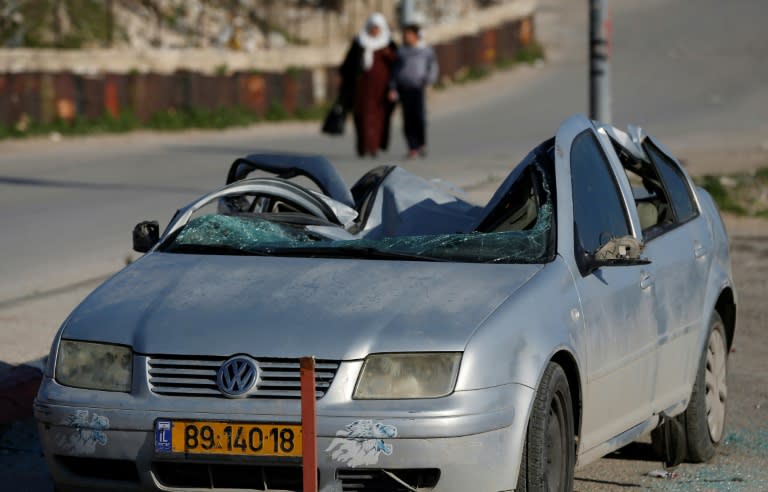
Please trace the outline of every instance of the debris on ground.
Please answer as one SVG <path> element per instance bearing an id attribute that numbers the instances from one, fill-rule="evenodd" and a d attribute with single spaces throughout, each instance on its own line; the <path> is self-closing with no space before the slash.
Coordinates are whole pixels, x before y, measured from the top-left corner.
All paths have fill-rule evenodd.
<path id="1" fill-rule="evenodd" d="M 668 480 L 673 480 L 678 478 L 678 473 L 674 471 L 667 470 L 661 469 L 657 469 L 651 471 L 647 473 L 648 476 L 656 478 L 660 478 Z"/>

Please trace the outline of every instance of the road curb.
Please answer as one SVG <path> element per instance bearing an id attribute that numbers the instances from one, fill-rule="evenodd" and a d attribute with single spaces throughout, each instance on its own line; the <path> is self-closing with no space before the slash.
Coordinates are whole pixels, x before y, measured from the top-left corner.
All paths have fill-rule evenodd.
<path id="1" fill-rule="evenodd" d="M 33 403 L 42 379 L 42 360 L 40 364 L 31 363 L 14 366 L 0 376 L 0 425 L 8 424 L 16 420 L 32 416 Z"/>

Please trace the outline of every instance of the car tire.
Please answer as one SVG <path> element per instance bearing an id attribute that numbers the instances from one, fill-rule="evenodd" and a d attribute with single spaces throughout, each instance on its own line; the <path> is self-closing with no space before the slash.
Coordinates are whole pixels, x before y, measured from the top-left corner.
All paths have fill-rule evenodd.
<path id="1" fill-rule="evenodd" d="M 684 413 L 677 417 L 685 432 L 686 452 L 686 461 L 692 463 L 701 463 L 709 460 L 715 455 L 716 449 L 723 437 L 726 415 L 727 391 L 727 368 L 728 350 L 724 324 L 718 313 L 714 312 L 711 318 L 707 342 L 700 357 L 697 373 L 689 403 Z M 651 433 L 653 451 L 663 460 L 667 459 L 662 432 L 658 428 Z"/>
<path id="2" fill-rule="evenodd" d="M 694 463 L 704 462 L 712 458 L 723 437 L 726 418 L 728 349 L 724 323 L 718 313 L 714 312 L 711 319 L 708 339 L 700 360 L 699 367 L 690 402 L 683 416 L 683 420 L 687 436 L 687 461 Z"/>
<path id="3" fill-rule="evenodd" d="M 575 453 L 574 419 L 570 389 L 567 378 L 561 366 L 550 361 L 544 373 L 532 407 L 525 440 L 516 491 L 521 492 L 545 491 L 550 492 L 573 491 Z"/>

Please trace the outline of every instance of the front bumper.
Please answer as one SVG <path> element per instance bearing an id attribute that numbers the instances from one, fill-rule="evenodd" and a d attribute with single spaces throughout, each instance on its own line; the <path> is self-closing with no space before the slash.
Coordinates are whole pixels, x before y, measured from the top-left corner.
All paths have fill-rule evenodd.
<path id="1" fill-rule="evenodd" d="M 512 384 L 497 387 L 458 393 L 440 400 L 450 408 L 452 400 L 483 402 L 464 412 L 428 412 L 407 410 L 417 404 L 408 401 L 396 402 L 403 410 L 393 412 L 393 402 L 383 403 L 378 412 L 375 402 L 348 402 L 345 412 L 341 408 L 325 409 L 318 401 L 318 457 L 319 489 L 323 492 L 339 491 L 348 486 L 358 486 L 369 470 L 386 483 L 392 478 L 377 471 L 386 470 L 406 479 L 422 472 L 429 476 L 437 471 L 439 479 L 434 487 L 422 489 L 447 492 L 472 490 L 501 491 L 514 489 L 525 435 L 527 415 L 535 391 L 525 386 Z M 188 406 L 189 398 L 171 398 L 172 407 L 142 410 L 108 405 L 97 399 L 81 398 L 86 394 L 103 394 L 61 387 L 53 380 L 45 379 L 35 405 L 35 413 L 43 448 L 55 483 L 61 488 L 108 490 L 187 490 L 219 487 L 209 480 L 215 472 L 226 478 L 227 488 L 236 488 L 229 479 L 243 470 L 268 477 L 267 482 L 284 472 L 301 474 L 300 462 L 280 462 L 272 458 L 224 458 L 170 457 L 155 451 L 154 423 L 157 418 L 187 420 L 226 420 L 236 422 L 299 423 L 298 414 L 282 411 L 269 415 L 261 411 L 250 413 L 201 412 L 199 403 Z M 350 423 L 363 418 L 397 428 L 397 438 L 384 439 L 386 451 L 366 447 L 366 440 L 338 438 L 337 433 Z M 60 401 L 67 394 L 78 398 L 82 405 Z M 355 454 L 366 453 L 363 460 L 355 459 Z M 391 481 L 393 491 L 399 485 Z"/>
<path id="2" fill-rule="evenodd" d="M 505 385 L 493 388 L 458 393 L 441 400 L 450 409 L 452 400 L 481 402 L 486 411 L 448 412 L 441 416 L 438 411 L 392 411 L 393 402 L 384 403 L 377 417 L 376 402 L 365 402 L 365 408 L 345 414 L 338 408 L 324 410 L 318 401 L 318 461 L 319 489 L 324 492 L 341 491 L 342 487 L 363 485 L 359 490 L 366 490 L 364 477 L 391 484 L 393 491 L 398 485 L 383 469 L 407 480 L 421 473 L 426 476 L 417 479 L 425 483 L 437 472 L 438 479 L 435 487 L 422 489 L 448 492 L 474 490 L 502 491 L 514 489 L 526 427 L 526 414 L 534 394 L 532 389 L 519 385 Z M 210 477 L 217 473 L 219 483 L 235 489 L 229 479 L 238 474 L 259 475 L 274 483 L 287 480 L 283 475 L 301 475 L 300 463 L 264 458 L 170 457 L 155 451 L 154 423 L 157 418 L 188 420 L 227 420 L 235 422 L 299 422 L 298 416 L 284 411 L 267 414 L 213 412 L 187 411 L 184 398 L 169 399 L 177 410 L 138 410 L 108 404 L 111 395 L 63 387 L 46 377 L 34 405 L 43 449 L 55 483 L 62 489 L 125 490 L 188 490 L 211 487 Z M 384 439 L 388 453 L 366 448 L 366 440 L 337 438 L 337 434 L 354 420 L 367 419 L 397 428 L 397 438 Z M 403 400 L 394 405 L 407 408 L 417 404 Z M 66 394 L 83 404 L 62 402 Z M 353 457 L 366 452 L 363 465 Z"/>

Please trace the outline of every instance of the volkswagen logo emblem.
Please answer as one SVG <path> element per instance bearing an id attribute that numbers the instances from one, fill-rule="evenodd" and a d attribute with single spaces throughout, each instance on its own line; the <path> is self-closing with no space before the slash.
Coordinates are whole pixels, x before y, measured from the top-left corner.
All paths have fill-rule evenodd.
<path id="1" fill-rule="evenodd" d="M 235 398 L 245 398 L 250 392 L 254 390 L 260 381 L 260 371 L 257 362 L 249 357 L 245 356 L 234 356 L 223 363 L 217 373 L 217 384 L 219 389 L 226 397 Z"/>

